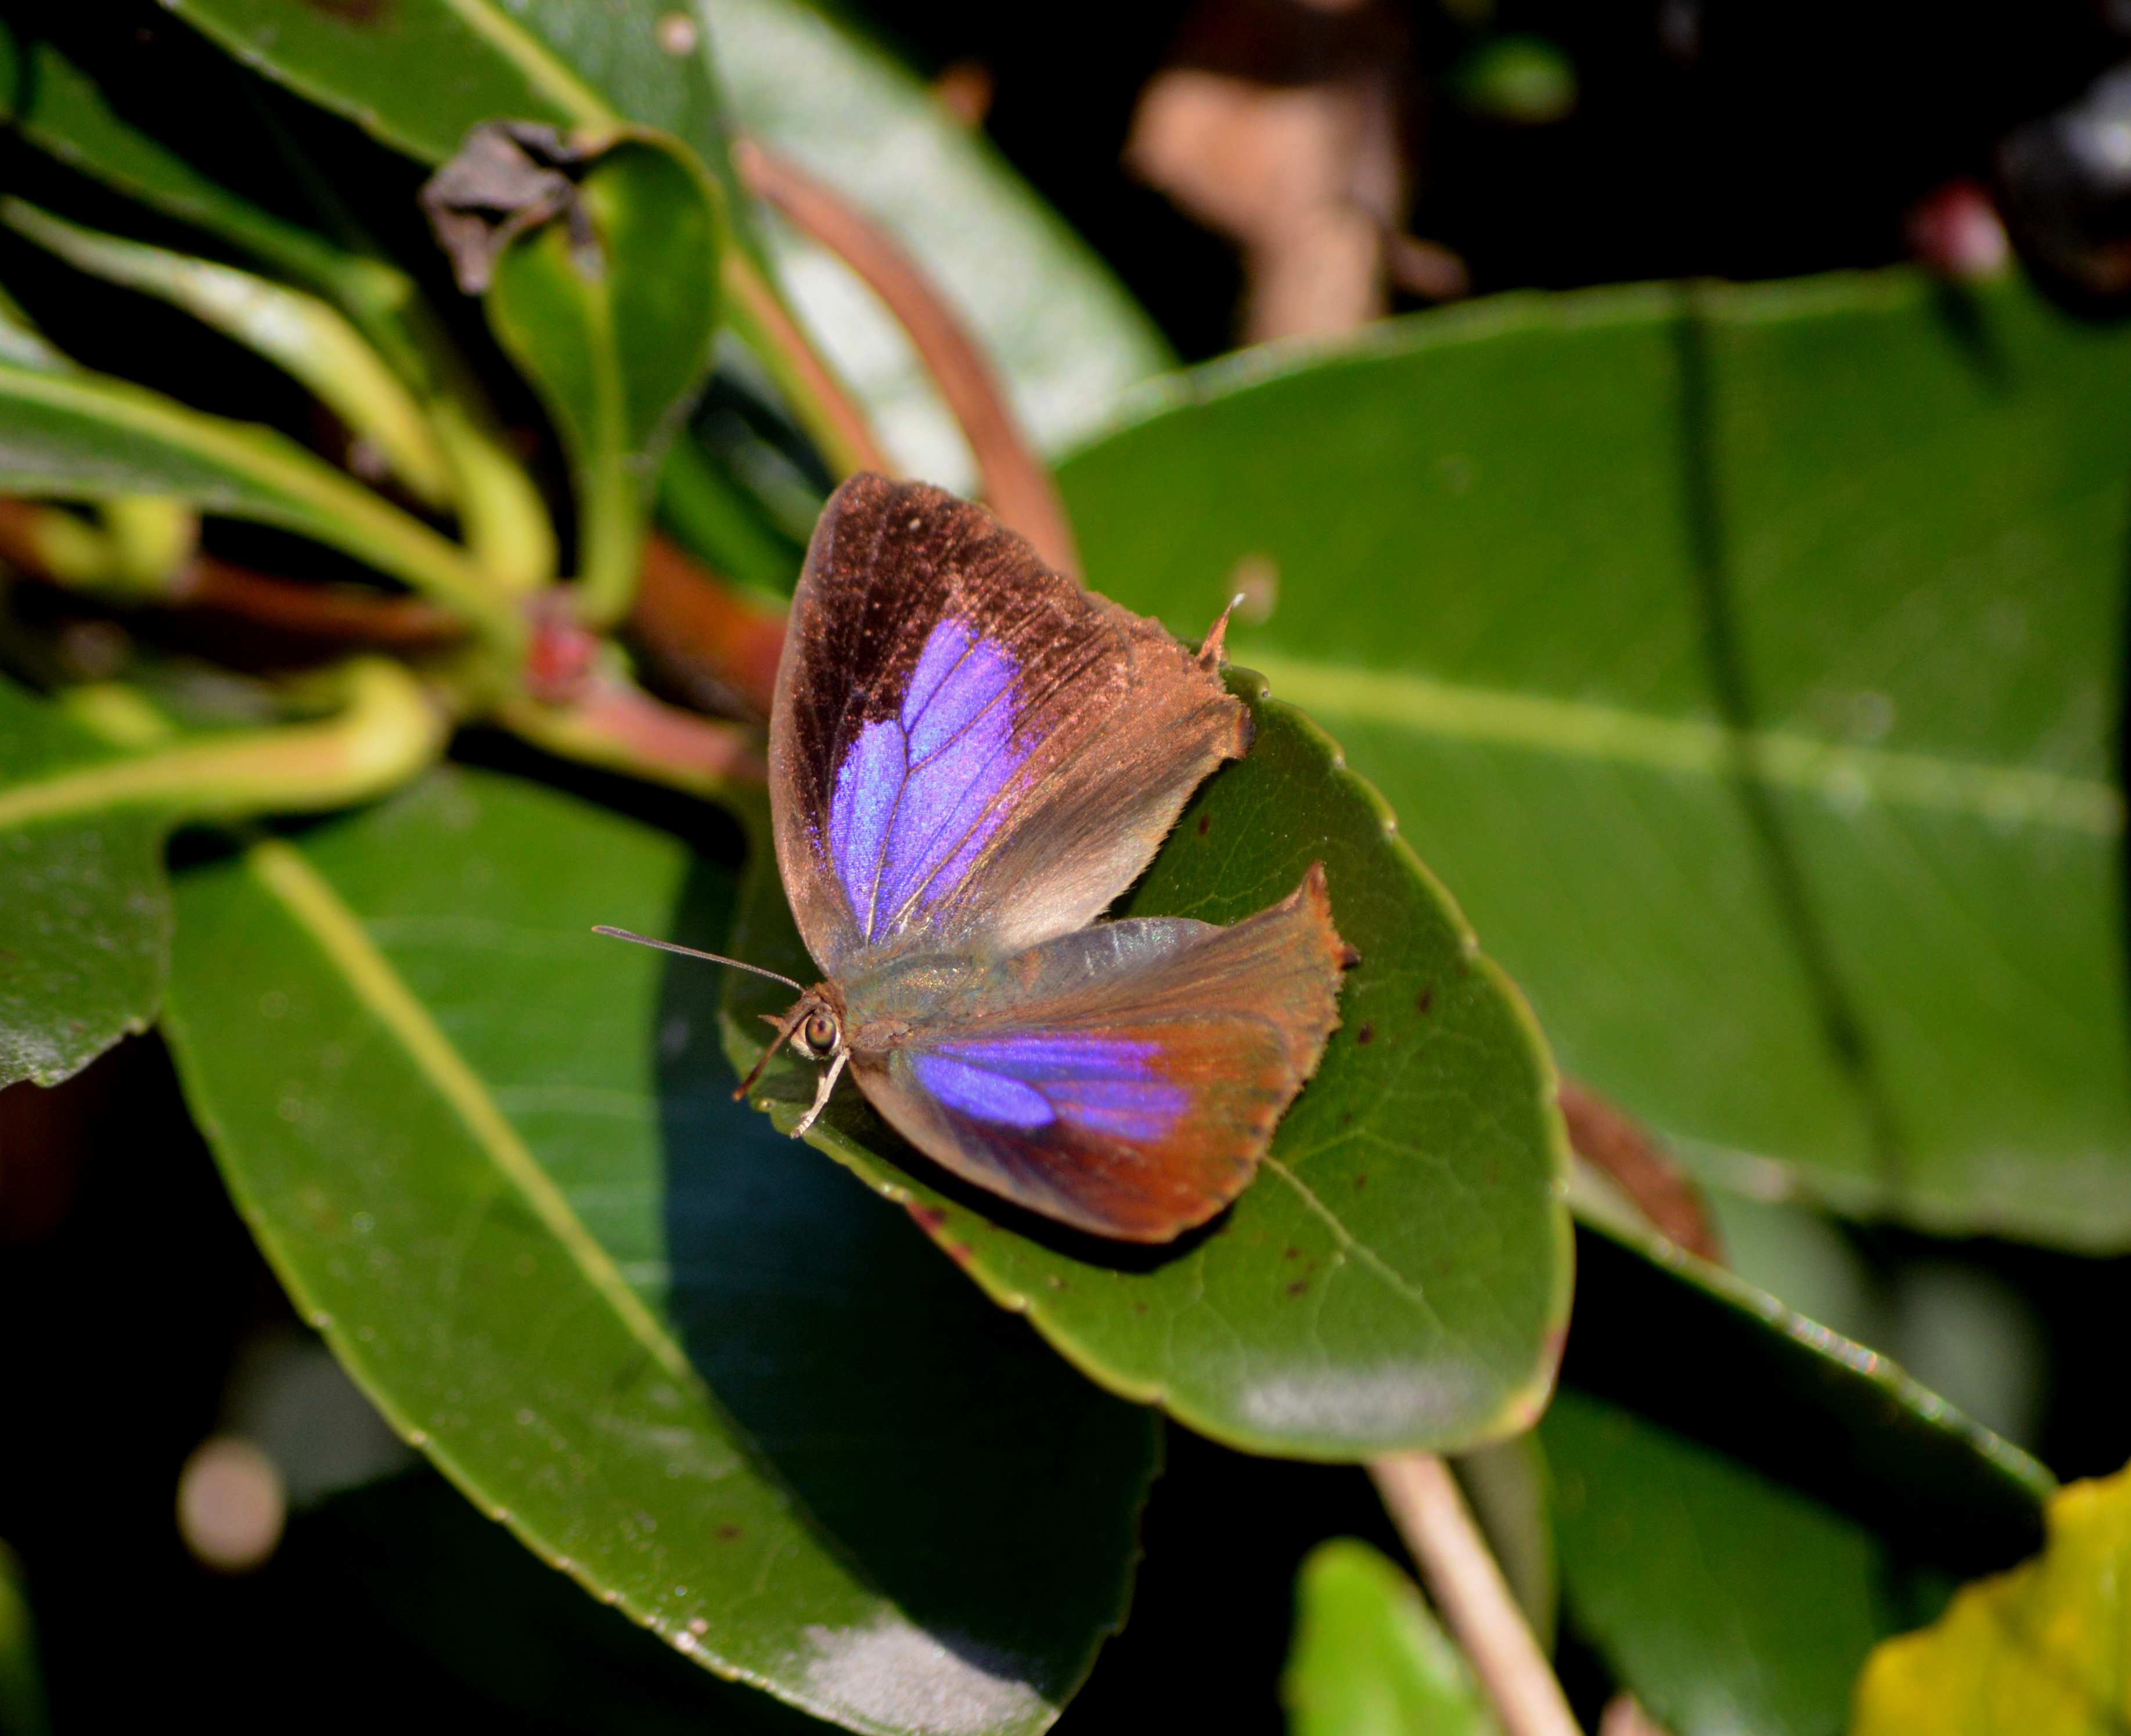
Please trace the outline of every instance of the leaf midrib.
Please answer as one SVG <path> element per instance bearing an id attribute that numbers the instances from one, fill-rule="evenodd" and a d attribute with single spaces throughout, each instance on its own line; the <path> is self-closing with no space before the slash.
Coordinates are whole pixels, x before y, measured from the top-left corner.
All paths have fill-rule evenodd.
<path id="1" fill-rule="evenodd" d="M 486 1087 L 366 934 L 359 919 L 325 878 L 290 844 L 269 841 L 253 846 L 247 857 L 254 876 L 318 945 L 356 999 L 378 1021 L 462 1121 L 474 1142 L 567 1251 L 582 1275 L 663 1370 L 692 1389 L 701 1383 L 683 1351 L 657 1320 L 498 1107 Z"/>
<path id="2" fill-rule="evenodd" d="M 1851 810 L 1879 805 L 1971 816 L 2002 825 L 2033 825 L 2114 839 L 2125 829 L 2124 795 L 2109 782 L 2026 768 L 1837 743 L 1784 729 L 1736 730 L 1713 720 L 1659 715 L 1595 702 L 1442 681 L 1429 677 L 1291 658 L 1245 646 L 1236 658 L 1268 677 L 1280 697 L 1317 715 L 1412 729 L 1442 739 L 1601 761 L 1717 780 L 1750 778 L 1769 787 L 1817 795 L 1832 806 Z"/>
<path id="3" fill-rule="evenodd" d="M 615 111 L 533 33 L 512 22 L 488 0 L 446 0 L 447 7 L 525 76 L 529 84 L 582 125 L 614 124 L 620 119 Z"/>

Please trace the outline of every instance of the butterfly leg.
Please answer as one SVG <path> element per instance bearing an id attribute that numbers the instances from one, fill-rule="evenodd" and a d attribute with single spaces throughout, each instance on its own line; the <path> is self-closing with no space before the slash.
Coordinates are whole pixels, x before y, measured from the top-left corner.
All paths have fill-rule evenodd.
<path id="1" fill-rule="evenodd" d="M 801 1137 L 809 1131 L 826 1107 L 839 1077 L 849 1058 L 848 1050 L 840 1050 L 835 1055 L 829 1067 L 821 1077 L 815 1101 L 792 1131 L 792 1137 Z"/>

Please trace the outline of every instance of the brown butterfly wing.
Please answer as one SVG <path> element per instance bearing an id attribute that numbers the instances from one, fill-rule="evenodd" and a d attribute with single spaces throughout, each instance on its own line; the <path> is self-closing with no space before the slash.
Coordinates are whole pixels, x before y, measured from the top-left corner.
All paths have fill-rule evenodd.
<path id="1" fill-rule="evenodd" d="M 884 1040 L 899 1021 L 867 1002 L 861 982 L 848 1009 L 854 1069 L 869 1100 L 907 1139 L 951 1171 L 1039 1212 L 1099 1235 L 1142 1242 L 1163 1242 L 1213 1217 L 1249 1184 L 1281 1114 L 1316 1068 L 1337 1019 L 1341 972 L 1350 954 L 1334 928 L 1323 868 L 1315 866 L 1284 902 L 1228 928 L 1180 919 L 1133 919 L 1101 924 L 1042 944 L 1001 964 L 919 1027 Z"/>
<path id="2" fill-rule="evenodd" d="M 1133 615 L 1043 566 L 1026 543 L 981 509 L 932 487 L 860 475 L 840 487 L 818 522 L 790 615 L 769 733 L 771 796 L 778 861 L 800 930 L 819 964 L 834 976 L 869 949 L 1010 952 L 1087 925 L 1139 874 L 1199 782 L 1248 746 L 1248 712 L 1157 623 Z"/>

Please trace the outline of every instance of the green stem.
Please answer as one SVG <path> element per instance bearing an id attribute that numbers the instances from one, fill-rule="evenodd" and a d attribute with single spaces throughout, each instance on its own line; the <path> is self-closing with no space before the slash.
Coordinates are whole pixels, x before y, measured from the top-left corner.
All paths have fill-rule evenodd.
<path id="1" fill-rule="evenodd" d="M 741 246 L 728 247 L 722 265 L 728 321 L 763 363 L 831 469 L 840 476 L 866 470 L 889 473 L 893 469 L 874 436 L 864 412 L 812 342 L 765 275 Z"/>
<path id="2" fill-rule="evenodd" d="M 405 784 L 439 757 L 448 734 L 448 721 L 413 675 L 396 662 L 365 658 L 345 667 L 347 704 L 341 714 L 326 721 L 200 739 L 132 756 L 69 768 L 0 789 L 0 830 L 121 807 L 160 809 L 179 820 L 231 820 L 261 813 L 328 811 L 372 798 Z"/>
<path id="3" fill-rule="evenodd" d="M 7 396 L 92 419 L 173 449 L 191 452 L 245 478 L 257 489 L 225 501 L 201 495 L 204 507 L 283 525 L 342 550 L 450 607 L 469 622 L 515 669 L 522 657 L 527 629 L 517 605 L 464 551 L 418 520 L 271 431 L 191 411 L 126 384 L 82 375 L 45 375 L 10 370 L 6 380 Z"/>

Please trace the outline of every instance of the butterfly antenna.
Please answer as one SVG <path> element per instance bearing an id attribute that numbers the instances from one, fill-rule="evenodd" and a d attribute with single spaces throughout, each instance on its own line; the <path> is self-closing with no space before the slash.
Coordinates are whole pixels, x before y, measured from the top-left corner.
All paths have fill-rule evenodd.
<path id="1" fill-rule="evenodd" d="M 804 986 L 781 973 L 729 957 L 647 936 L 614 926 L 595 925 L 594 933 L 680 955 L 736 968 L 783 983 L 797 992 L 805 993 Z"/>
<path id="2" fill-rule="evenodd" d="M 802 1021 L 815 1008 L 807 1002 L 803 1001 L 783 1019 L 777 1021 L 778 1030 L 749 1072 L 735 1089 L 733 1095 L 735 1102 L 744 1099 L 760 1078 L 771 1059 L 792 1035 Z"/>
<path id="3" fill-rule="evenodd" d="M 1210 669 L 1218 668 L 1224 655 L 1224 638 L 1228 621 L 1233 610 L 1244 601 L 1244 595 L 1238 591 L 1230 600 L 1206 635 L 1196 658 L 1200 666 Z"/>

